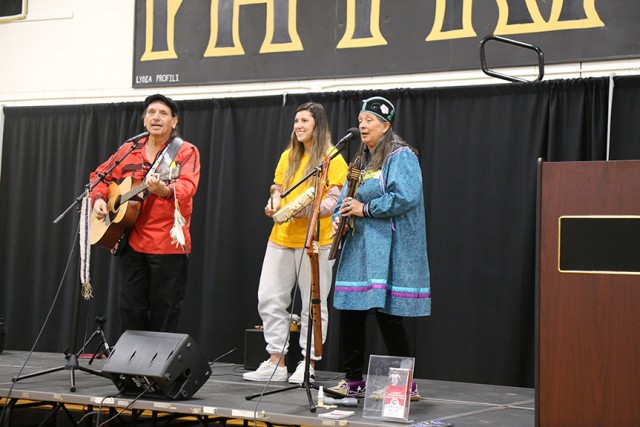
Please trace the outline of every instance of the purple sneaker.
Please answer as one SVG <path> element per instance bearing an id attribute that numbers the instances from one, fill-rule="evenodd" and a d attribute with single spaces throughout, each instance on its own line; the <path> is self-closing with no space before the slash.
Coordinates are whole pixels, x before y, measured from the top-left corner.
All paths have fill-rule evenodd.
<path id="1" fill-rule="evenodd" d="M 336 386 L 328 388 L 328 391 L 347 397 L 364 397 L 366 389 L 366 382 L 363 380 L 341 380 Z"/>
<path id="2" fill-rule="evenodd" d="M 421 398 L 420 394 L 419 394 L 416 381 L 412 381 L 411 391 L 410 396 L 410 400 L 413 401 L 419 401 Z"/>
<path id="3" fill-rule="evenodd" d="M 419 394 L 416 381 L 412 381 L 412 383 L 410 395 L 410 400 L 413 401 L 418 401 L 422 398 Z M 383 399 L 385 398 L 386 388 L 382 388 L 382 389 L 376 391 L 370 394 L 370 397 L 374 399 Z"/>

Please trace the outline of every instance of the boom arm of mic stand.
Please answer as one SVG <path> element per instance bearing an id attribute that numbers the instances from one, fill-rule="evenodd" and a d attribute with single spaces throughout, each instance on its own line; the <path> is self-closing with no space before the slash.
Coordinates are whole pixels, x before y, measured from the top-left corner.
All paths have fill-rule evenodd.
<path id="1" fill-rule="evenodd" d="M 281 196 L 283 198 L 289 194 L 296 188 L 312 176 L 317 174 L 322 168 L 324 163 L 323 159 L 318 165 L 291 187 L 282 193 Z M 329 157 L 329 161 L 336 157 L 347 145 L 348 139 L 340 142 L 335 146 L 333 152 Z"/>
<path id="2" fill-rule="evenodd" d="M 74 202 L 61 213 L 52 223 L 57 224 L 69 211 L 80 203 L 83 197 L 91 192 L 100 182 L 104 182 L 104 180 L 121 162 L 123 160 L 137 147 L 137 142 L 134 142 L 124 155 L 120 158 L 116 160 L 110 168 L 106 172 L 95 174 L 98 179 L 93 182 L 89 182 L 85 187 L 85 191 L 76 198 Z M 120 147 L 114 155 L 119 151 Z"/>

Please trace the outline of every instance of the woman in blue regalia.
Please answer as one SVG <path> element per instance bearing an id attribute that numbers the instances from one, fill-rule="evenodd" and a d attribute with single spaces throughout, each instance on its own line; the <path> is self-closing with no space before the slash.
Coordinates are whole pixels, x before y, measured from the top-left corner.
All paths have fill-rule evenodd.
<path id="1" fill-rule="evenodd" d="M 336 276 L 333 306 L 340 311 L 340 337 L 346 371 L 345 378 L 331 390 L 347 396 L 361 397 L 365 395 L 366 384 L 363 378 L 366 318 L 370 312 L 376 317 L 388 354 L 394 356 L 410 356 L 409 344 L 402 317 L 429 316 L 431 311 L 430 278 L 427 251 L 424 201 L 421 170 L 415 150 L 392 130 L 395 108 L 391 102 L 382 97 L 373 97 L 363 101 L 358 120 L 363 144 L 359 154 L 362 167 L 360 183 L 353 198 L 347 196 L 347 185 L 344 186 L 334 214 L 334 233 L 339 221 L 349 221 Z M 415 382 L 412 386 L 412 400 L 420 399 Z"/>

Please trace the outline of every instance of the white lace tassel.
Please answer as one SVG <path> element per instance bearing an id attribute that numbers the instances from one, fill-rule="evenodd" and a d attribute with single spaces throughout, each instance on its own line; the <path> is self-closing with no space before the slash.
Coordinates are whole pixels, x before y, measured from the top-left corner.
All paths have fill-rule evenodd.
<path id="1" fill-rule="evenodd" d="M 172 239 L 171 243 L 176 245 L 177 248 L 180 245 L 186 254 L 186 243 L 184 233 L 182 227 L 186 225 L 186 220 L 181 214 L 179 206 L 178 199 L 177 195 L 174 189 L 174 202 L 175 206 L 174 215 L 174 224 L 170 231 L 170 235 Z"/>
<path id="2" fill-rule="evenodd" d="M 90 263 L 91 247 L 90 242 L 91 212 L 92 208 L 91 203 L 91 199 L 87 194 L 82 200 L 79 230 L 80 248 L 80 268 L 81 294 L 85 300 L 93 298 L 90 274 Z"/>

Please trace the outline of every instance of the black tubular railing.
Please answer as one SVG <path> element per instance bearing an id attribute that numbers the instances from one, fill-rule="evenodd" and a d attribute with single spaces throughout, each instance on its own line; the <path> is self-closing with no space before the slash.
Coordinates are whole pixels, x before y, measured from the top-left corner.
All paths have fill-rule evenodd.
<path id="1" fill-rule="evenodd" d="M 480 43 L 480 55 L 482 72 L 490 76 L 514 82 L 530 82 L 532 81 L 504 74 L 495 71 L 488 68 L 486 64 L 485 45 L 491 40 L 515 46 L 526 49 L 532 50 L 537 54 L 538 62 L 538 77 L 534 81 L 541 81 L 544 75 L 544 55 L 541 49 L 537 46 L 530 44 L 510 39 L 504 37 L 491 35 L 484 38 Z"/>

